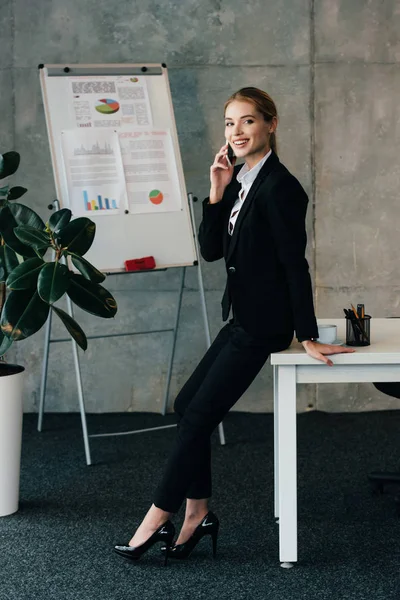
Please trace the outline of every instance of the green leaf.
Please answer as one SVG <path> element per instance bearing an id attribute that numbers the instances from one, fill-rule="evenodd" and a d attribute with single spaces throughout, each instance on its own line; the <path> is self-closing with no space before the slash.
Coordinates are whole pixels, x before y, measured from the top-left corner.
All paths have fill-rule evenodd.
<path id="1" fill-rule="evenodd" d="M 14 228 L 14 232 L 17 237 L 20 241 L 26 245 L 31 247 L 37 250 L 50 247 L 51 243 L 50 236 L 46 232 L 42 231 L 30 226 L 25 225 L 21 225 Z"/>
<path id="2" fill-rule="evenodd" d="M 81 348 L 85 351 L 87 348 L 87 339 L 85 334 L 77 322 L 69 315 L 64 311 L 58 308 L 53 305 L 52 308 L 56 313 L 64 324 L 71 336 Z"/>
<path id="3" fill-rule="evenodd" d="M 4 154 L 0 157 L 0 179 L 3 179 L 13 174 L 17 171 L 20 161 L 20 156 L 18 152 L 12 151 Z"/>
<path id="4" fill-rule="evenodd" d="M 10 248 L 6 246 L 0 246 L 0 282 L 6 281 L 8 276 L 14 268 L 18 266 L 19 262 L 17 257 L 14 251 Z"/>
<path id="5" fill-rule="evenodd" d="M 65 208 L 60 210 L 59 210 L 52 215 L 49 220 L 49 226 L 52 231 L 57 231 L 66 226 L 70 221 L 73 213 L 69 209 Z"/>
<path id="6" fill-rule="evenodd" d="M 36 212 L 24 205 L 19 203 L 12 203 L 9 207 L 18 225 L 26 225 L 31 226 L 43 231 L 45 230 L 45 224 Z"/>
<path id="7" fill-rule="evenodd" d="M 27 225 L 43 231 L 45 229 L 45 225 L 38 215 L 34 211 L 27 207 L 18 203 L 13 203 L 0 209 L 0 233 L 3 237 L 6 244 L 21 256 L 26 257 L 36 256 L 34 249 L 23 244 L 16 236 L 14 232 L 14 228 L 20 225 Z"/>
<path id="8" fill-rule="evenodd" d="M 4 355 L 8 350 L 12 344 L 12 340 L 8 338 L 0 331 L 0 357 Z"/>
<path id="9" fill-rule="evenodd" d="M 17 187 L 12 187 L 9 191 L 8 196 L 8 200 L 15 200 L 21 197 L 28 191 L 27 188 L 26 188 L 19 186 L 15 186 Z"/>
<path id="10" fill-rule="evenodd" d="M 10 272 L 19 265 L 19 261 L 17 256 L 15 252 L 10 248 L 6 246 L 4 248 L 4 253 L 5 265 L 8 273 L 12 273 Z"/>
<path id="11" fill-rule="evenodd" d="M 52 304 L 62 297 L 69 287 L 70 281 L 70 272 L 67 266 L 59 263 L 60 262 L 51 262 L 44 265 L 39 274 L 37 287 L 40 297 L 47 303 Z"/>
<path id="12" fill-rule="evenodd" d="M 27 290 L 21 291 L 12 291 L 7 298 L 3 310 L 0 324 L 3 334 L 10 339 L 14 341 L 24 339 L 34 334 L 45 324 L 49 312 L 50 306 L 41 299 L 37 291 Z"/>
<path id="13" fill-rule="evenodd" d="M 8 276 L 6 283 L 8 288 L 12 290 L 36 289 L 38 277 L 41 270 L 45 264 L 43 260 L 37 257 L 35 258 L 31 258 L 26 260 L 17 266 Z"/>
<path id="14" fill-rule="evenodd" d="M 66 293 L 75 304 L 84 310 L 92 314 L 105 318 L 110 318 L 116 315 L 117 309 L 117 304 L 110 292 L 100 285 L 89 281 L 82 276 L 83 275 L 71 275 L 70 286 Z"/>
<path id="15" fill-rule="evenodd" d="M 0 188 L 0 196 L 4 197 L 8 195 L 9 191 L 9 185 L 7 185 L 5 186 Z"/>
<path id="16" fill-rule="evenodd" d="M 105 280 L 105 275 L 102 273 L 84 258 L 77 255 L 71 253 L 71 258 L 74 265 L 80 272 L 85 278 L 96 283 L 99 283 Z"/>
<path id="17" fill-rule="evenodd" d="M 57 236 L 57 240 L 61 247 L 66 249 L 72 253 L 76 253 L 80 255 L 84 255 L 92 245 L 95 234 L 96 226 L 94 222 L 85 217 L 80 217 L 72 221 L 61 230 L 59 232 Z"/>

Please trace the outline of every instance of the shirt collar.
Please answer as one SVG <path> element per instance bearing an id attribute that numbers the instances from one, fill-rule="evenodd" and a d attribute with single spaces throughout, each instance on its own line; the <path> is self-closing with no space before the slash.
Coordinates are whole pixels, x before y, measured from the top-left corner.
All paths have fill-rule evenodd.
<path id="1" fill-rule="evenodd" d="M 252 169 L 247 168 L 246 162 L 241 168 L 236 177 L 237 181 L 243 186 L 241 187 L 246 187 L 252 184 L 256 178 L 266 161 L 272 153 L 272 148 Z"/>

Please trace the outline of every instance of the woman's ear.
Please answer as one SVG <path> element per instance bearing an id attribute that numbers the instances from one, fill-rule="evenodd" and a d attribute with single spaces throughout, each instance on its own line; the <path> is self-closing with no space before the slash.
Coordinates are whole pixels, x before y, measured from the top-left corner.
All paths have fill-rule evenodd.
<path id="1" fill-rule="evenodd" d="M 270 128 L 269 132 L 270 134 L 275 133 L 278 124 L 278 120 L 276 116 L 275 116 L 273 117 L 272 117 L 270 125 L 271 125 Z"/>

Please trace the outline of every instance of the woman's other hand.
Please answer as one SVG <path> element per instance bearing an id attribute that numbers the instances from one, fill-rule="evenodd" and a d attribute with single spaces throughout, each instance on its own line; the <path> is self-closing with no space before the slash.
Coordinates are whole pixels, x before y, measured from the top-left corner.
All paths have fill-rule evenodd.
<path id="1" fill-rule="evenodd" d="M 355 352 L 355 349 L 341 346 L 328 344 L 324 344 L 316 342 L 309 340 L 301 342 L 306 351 L 308 355 L 320 361 L 325 363 L 329 366 L 333 366 L 334 363 L 329 359 L 328 359 L 326 355 L 338 354 L 343 353 L 351 353 Z"/>
<path id="2" fill-rule="evenodd" d="M 227 156 L 228 152 L 228 144 L 224 144 L 216 155 L 213 163 L 210 168 L 210 183 L 211 181 L 210 200 L 209 200 L 211 204 L 219 202 L 221 200 L 226 187 L 231 181 L 234 169 L 235 157 L 233 158 L 231 164 Z"/>

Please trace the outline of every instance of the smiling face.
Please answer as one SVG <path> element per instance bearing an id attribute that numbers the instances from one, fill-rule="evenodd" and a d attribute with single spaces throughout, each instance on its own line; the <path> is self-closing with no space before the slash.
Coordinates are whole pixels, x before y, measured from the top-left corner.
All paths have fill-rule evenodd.
<path id="1" fill-rule="evenodd" d="M 226 107 L 225 118 L 225 136 L 229 143 L 232 147 L 237 158 L 244 158 L 249 168 L 255 166 L 265 155 L 270 149 L 269 139 L 271 133 L 275 131 L 277 124 L 277 120 L 274 116 L 270 121 L 266 121 L 263 114 L 256 108 L 252 102 L 239 100 L 234 100 Z"/>

